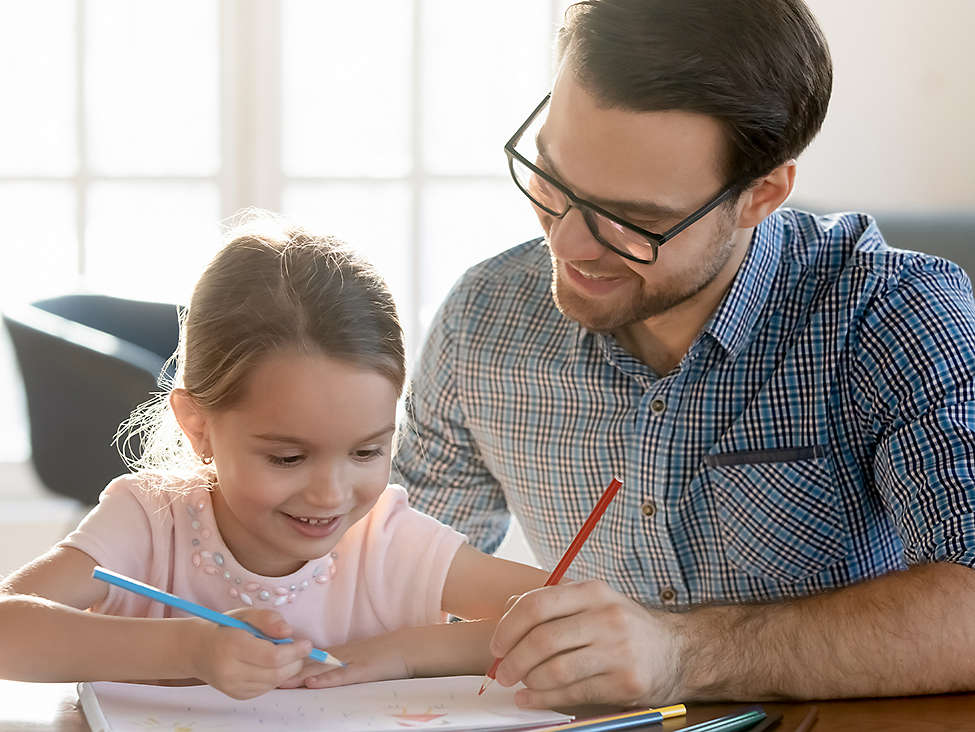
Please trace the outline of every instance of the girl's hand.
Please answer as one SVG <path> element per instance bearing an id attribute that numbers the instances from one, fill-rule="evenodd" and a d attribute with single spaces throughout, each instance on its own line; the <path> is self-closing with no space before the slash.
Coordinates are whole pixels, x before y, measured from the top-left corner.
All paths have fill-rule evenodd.
<path id="1" fill-rule="evenodd" d="M 293 643 L 277 645 L 258 638 L 241 629 L 221 626 L 199 619 L 198 632 L 188 636 L 194 640 L 189 650 L 197 677 L 231 697 L 240 700 L 257 696 L 275 688 L 301 671 L 313 644 L 307 640 L 297 640 Z M 289 637 L 293 631 L 276 611 L 245 608 L 227 613 L 256 627 L 266 635 L 277 638 Z"/>
<path id="2" fill-rule="evenodd" d="M 327 649 L 348 665 L 340 668 L 329 667 L 307 659 L 300 671 L 282 683 L 280 688 L 294 688 L 302 686 L 309 688 L 325 688 L 350 684 L 412 677 L 414 673 L 407 663 L 403 645 L 397 641 L 402 636 L 398 631 L 387 634 Z"/>

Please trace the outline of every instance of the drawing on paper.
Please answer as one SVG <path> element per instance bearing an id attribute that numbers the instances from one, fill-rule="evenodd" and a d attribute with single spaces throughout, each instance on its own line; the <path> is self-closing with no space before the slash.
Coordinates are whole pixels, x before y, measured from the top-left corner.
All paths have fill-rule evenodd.
<path id="1" fill-rule="evenodd" d="M 410 728 L 427 728 L 437 726 L 443 726 L 448 724 L 447 718 L 448 714 L 443 708 L 438 709 L 428 706 L 424 712 L 412 712 L 408 711 L 407 707 L 403 707 L 398 711 L 387 711 L 387 715 L 396 721 L 399 726 Z"/>

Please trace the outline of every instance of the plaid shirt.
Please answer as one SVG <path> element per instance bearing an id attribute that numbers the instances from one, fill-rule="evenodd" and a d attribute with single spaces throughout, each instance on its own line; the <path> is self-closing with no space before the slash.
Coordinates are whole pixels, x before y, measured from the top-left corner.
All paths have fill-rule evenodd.
<path id="1" fill-rule="evenodd" d="M 756 228 L 749 252 L 723 302 L 673 372 L 660 377 L 607 335 L 593 333 L 561 315 L 552 303 L 550 255 L 542 240 L 527 242 L 468 270 L 440 309 L 415 374 L 394 466 L 394 479 L 407 486 L 413 504 L 468 534 L 473 544 L 491 552 L 503 537 L 511 510 L 544 568 L 552 569 L 615 472 L 625 484 L 571 567 L 574 578 L 599 577 L 646 606 L 684 607 L 702 603 L 762 601 L 814 593 L 927 561 L 949 561 L 975 567 L 975 311 L 970 282 L 959 266 L 931 256 L 889 248 L 870 217 L 853 213 L 821 217 L 782 208 Z"/>

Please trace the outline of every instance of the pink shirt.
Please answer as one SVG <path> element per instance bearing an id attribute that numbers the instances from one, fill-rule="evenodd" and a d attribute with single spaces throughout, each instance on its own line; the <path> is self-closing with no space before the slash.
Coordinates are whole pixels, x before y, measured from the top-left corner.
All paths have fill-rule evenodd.
<path id="1" fill-rule="evenodd" d="M 91 556 L 98 564 L 221 612 L 249 605 L 277 610 L 295 630 L 295 637 L 310 638 L 317 648 L 332 646 L 404 627 L 433 624 L 445 620 L 441 610 L 443 586 L 451 561 L 465 537 L 436 520 L 409 507 L 404 488 L 389 485 L 370 512 L 348 530 L 329 555 L 309 562 L 288 577 L 263 577 L 243 568 L 226 547 L 216 526 L 209 493 L 203 481 L 191 483 L 185 495 L 147 490 L 137 474 L 117 478 L 101 493 L 98 504 L 60 545 L 74 547 Z M 184 613 L 109 584 L 107 598 L 91 609 L 104 614 L 134 617 L 185 617 Z"/>

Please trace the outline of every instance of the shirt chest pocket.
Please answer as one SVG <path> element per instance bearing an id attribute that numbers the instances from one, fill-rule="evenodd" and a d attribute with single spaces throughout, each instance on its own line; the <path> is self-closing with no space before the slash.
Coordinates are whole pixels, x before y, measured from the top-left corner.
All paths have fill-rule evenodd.
<path id="1" fill-rule="evenodd" d="M 817 447 L 813 456 L 777 462 L 774 453 L 752 461 L 737 460 L 734 455 L 708 456 L 707 479 L 714 494 L 722 538 L 729 561 L 751 575 L 790 583 L 819 572 L 846 556 L 847 529 L 837 502 L 834 479 L 829 461 Z"/>

